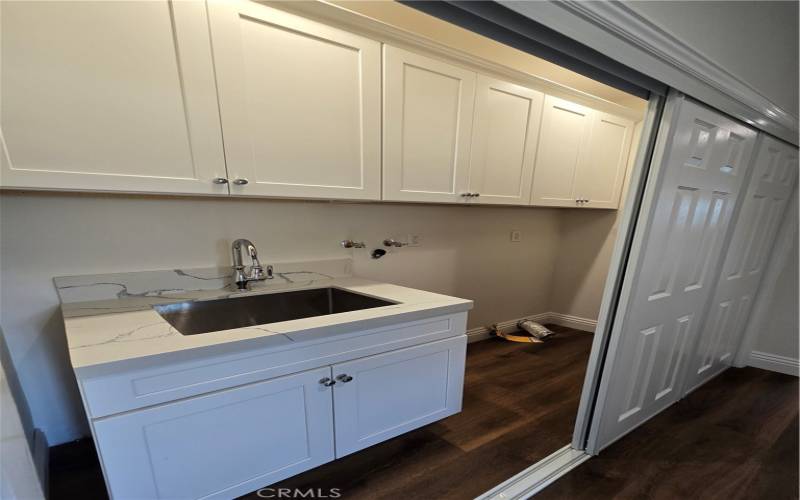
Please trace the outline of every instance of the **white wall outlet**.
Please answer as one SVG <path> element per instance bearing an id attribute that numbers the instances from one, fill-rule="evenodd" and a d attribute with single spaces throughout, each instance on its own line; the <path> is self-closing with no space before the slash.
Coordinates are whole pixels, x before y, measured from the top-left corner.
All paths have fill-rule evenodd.
<path id="1" fill-rule="evenodd" d="M 407 246 L 413 247 L 418 246 L 420 245 L 421 239 L 419 235 L 412 234 L 408 234 L 406 240 Z"/>
<path id="2" fill-rule="evenodd" d="M 522 235 L 521 231 L 517 230 L 512 230 L 510 234 L 510 241 L 513 242 L 521 242 L 522 240 Z"/>

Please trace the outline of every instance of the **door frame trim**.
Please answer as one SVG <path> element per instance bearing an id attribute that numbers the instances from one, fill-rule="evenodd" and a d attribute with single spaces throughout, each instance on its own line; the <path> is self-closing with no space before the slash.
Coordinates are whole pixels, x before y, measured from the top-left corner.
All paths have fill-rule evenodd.
<path id="1" fill-rule="evenodd" d="M 654 205 L 655 188 L 647 189 L 658 176 L 658 164 L 651 161 L 655 157 L 660 126 L 664 121 L 665 98 L 653 94 L 649 100 L 635 162 L 632 170 L 628 190 L 611 259 L 611 264 L 604 288 L 600 310 L 584 381 L 571 446 L 577 450 L 587 450 L 591 454 L 596 454 L 594 447 L 587 446 L 593 428 L 594 414 L 606 392 L 601 384 L 603 372 L 612 336 L 619 328 L 619 322 L 615 323 L 615 318 L 622 317 L 627 301 L 621 299 L 630 295 L 631 287 L 624 279 L 632 270 L 632 265 L 641 251 L 642 237 L 636 238 L 636 229 L 644 227 L 640 224 L 646 220 Z"/>

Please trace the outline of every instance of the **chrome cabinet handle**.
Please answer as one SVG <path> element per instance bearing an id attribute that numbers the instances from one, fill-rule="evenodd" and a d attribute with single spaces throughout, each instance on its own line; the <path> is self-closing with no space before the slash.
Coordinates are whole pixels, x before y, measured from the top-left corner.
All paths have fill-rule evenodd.
<path id="1" fill-rule="evenodd" d="M 249 182 L 250 181 L 246 178 L 237 178 L 233 180 L 233 184 L 240 185 L 247 185 Z"/>
<path id="2" fill-rule="evenodd" d="M 463 197 L 471 197 L 472 195 L 472 193 L 466 192 L 465 193 L 461 193 L 460 196 Z"/>
<path id="3" fill-rule="evenodd" d="M 353 377 L 346 374 L 341 374 L 335 378 L 343 383 L 347 383 L 353 380 Z"/>
<path id="4" fill-rule="evenodd" d="M 477 193 L 472 193 L 472 197 L 479 197 L 480 195 L 480 193 L 475 192 Z"/>
<path id="5" fill-rule="evenodd" d="M 325 378 L 320 379 L 319 383 L 326 387 L 334 386 L 336 382 L 328 377 L 323 377 Z"/>
<path id="6" fill-rule="evenodd" d="M 226 178 L 219 177 L 212 179 L 212 181 L 215 184 L 220 184 L 220 185 L 224 184 L 228 184 L 229 180 Z"/>

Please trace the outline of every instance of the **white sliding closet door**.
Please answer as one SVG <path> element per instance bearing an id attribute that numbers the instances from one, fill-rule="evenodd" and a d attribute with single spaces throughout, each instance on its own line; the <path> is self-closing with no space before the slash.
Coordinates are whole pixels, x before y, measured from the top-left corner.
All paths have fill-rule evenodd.
<path id="1" fill-rule="evenodd" d="M 678 398 L 681 373 L 686 371 L 686 351 L 697 332 L 715 284 L 723 242 L 733 209 L 750 161 L 756 132 L 718 113 L 678 95 L 672 95 L 668 101 L 653 159 L 650 186 L 645 194 L 644 207 L 638 226 L 642 229 L 634 245 L 611 339 L 590 438 L 589 451 L 597 452 L 668 406 Z"/>
<path id="2" fill-rule="evenodd" d="M 798 152 L 796 148 L 763 134 L 755 161 L 753 174 L 733 234 L 705 323 L 702 336 L 698 338 L 691 358 L 690 369 L 684 387 L 686 394 L 732 364 L 735 352 L 740 342 L 775 237 L 796 181 L 798 166 Z"/>

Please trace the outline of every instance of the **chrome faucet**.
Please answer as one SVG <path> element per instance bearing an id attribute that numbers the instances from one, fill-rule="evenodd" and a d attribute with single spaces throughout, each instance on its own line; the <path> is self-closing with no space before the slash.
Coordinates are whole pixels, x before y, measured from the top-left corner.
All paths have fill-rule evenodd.
<path id="1" fill-rule="evenodd" d="M 233 270 L 233 280 L 239 290 L 246 290 L 248 282 L 255 281 L 261 281 L 273 278 L 273 269 L 271 265 L 268 265 L 265 272 L 258 259 L 256 248 L 253 243 L 246 239 L 237 239 L 232 244 Z M 245 273 L 245 267 L 242 261 L 242 247 L 246 248 L 251 260 L 251 264 L 249 274 Z"/>

